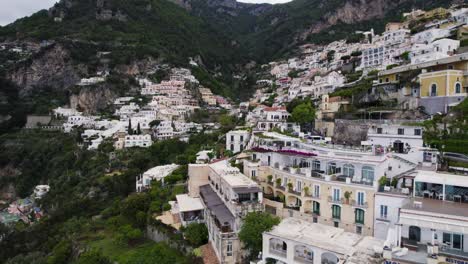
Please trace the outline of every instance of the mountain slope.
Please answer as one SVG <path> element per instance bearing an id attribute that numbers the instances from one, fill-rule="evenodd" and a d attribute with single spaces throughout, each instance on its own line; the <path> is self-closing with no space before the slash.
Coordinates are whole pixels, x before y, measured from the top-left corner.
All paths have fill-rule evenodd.
<path id="1" fill-rule="evenodd" d="M 41 40 L 46 39 L 64 39 L 78 41 L 89 42 L 100 45 L 98 49 L 110 49 L 117 54 L 122 63 L 135 57 L 139 59 L 149 56 L 156 58 L 162 57 L 168 61 L 175 63 L 187 62 L 187 57 L 198 55 L 209 65 L 214 65 L 222 61 L 230 61 L 234 53 L 229 39 L 214 30 L 200 19 L 191 15 L 173 3 L 163 0 L 136 0 L 132 1 L 116 0 L 109 1 L 101 0 L 63 0 L 48 12 L 42 11 L 3 28 L 0 31 L 0 38 L 11 38 L 18 37 L 22 39 L 33 38 Z M 62 22 L 54 22 L 54 19 L 62 18 Z"/>

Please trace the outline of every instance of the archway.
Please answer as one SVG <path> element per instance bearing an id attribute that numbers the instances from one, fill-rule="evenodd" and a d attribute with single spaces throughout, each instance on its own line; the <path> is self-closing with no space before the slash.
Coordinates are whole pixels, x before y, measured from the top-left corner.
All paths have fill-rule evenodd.
<path id="1" fill-rule="evenodd" d="M 334 254 L 330 252 L 324 252 L 326 253 L 322 253 L 321 259 L 321 263 L 324 264 L 337 264 L 339 260 L 337 256 Z"/>
<path id="2" fill-rule="evenodd" d="M 296 245 L 294 248 L 294 259 L 300 262 L 311 263 L 313 263 L 314 259 L 314 253 L 312 248 L 302 245 Z"/>

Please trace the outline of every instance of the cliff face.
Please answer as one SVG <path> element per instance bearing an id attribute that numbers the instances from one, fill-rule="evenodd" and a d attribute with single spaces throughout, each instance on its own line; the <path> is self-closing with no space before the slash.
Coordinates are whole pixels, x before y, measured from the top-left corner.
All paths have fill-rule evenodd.
<path id="1" fill-rule="evenodd" d="M 70 105 L 72 108 L 79 109 L 88 114 L 95 114 L 104 109 L 110 104 L 118 97 L 117 92 L 113 91 L 111 87 L 104 85 L 100 85 L 96 87 L 84 87 L 80 89 L 79 93 L 70 96 Z"/>
<path id="2" fill-rule="evenodd" d="M 20 89 L 20 95 L 24 96 L 32 93 L 35 88 L 48 87 L 58 90 L 63 90 L 68 88 L 80 81 L 79 73 L 85 70 L 86 66 L 74 66 L 67 50 L 60 45 L 57 44 L 42 51 L 37 54 L 33 55 L 31 59 L 18 65 L 7 77 Z"/>

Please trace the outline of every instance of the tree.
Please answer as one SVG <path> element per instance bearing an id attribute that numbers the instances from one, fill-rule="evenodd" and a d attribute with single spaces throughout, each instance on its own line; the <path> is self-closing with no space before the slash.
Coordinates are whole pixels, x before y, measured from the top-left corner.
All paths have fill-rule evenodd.
<path id="1" fill-rule="evenodd" d="M 294 108 L 291 115 L 292 122 L 296 122 L 302 125 L 310 123 L 315 119 L 315 110 L 311 103 L 309 102 L 307 103 L 302 103 Z"/>
<path id="2" fill-rule="evenodd" d="M 137 125 L 137 135 L 141 135 L 141 131 L 140 124 L 139 122 Z"/>
<path id="3" fill-rule="evenodd" d="M 267 213 L 263 212 L 252 212 L 248 213 L 244 220 L 242 227 L 239 233 L 239 239 L 243 242 L 245 246 L 249 251 L 251 256 L 257 256 L 262 249 L 262 233 L 269 231 L 276 225 L 280 223 L 280 219 Z"/>
<path id="4" fill-rule="evenodd" d="M 110 259 L 103 255 L 101 251 L 93 250 L 85 252 L 82 254 L 81 254 L 77 262 L 75 263 L 80 264 L 112 264 L 112 262 Z"/>
<path id="5" fill-rule="evenodd" d="M 134 228 L 130 225 L 123 225 L 125 226 L 121 226 L 118 230 L 118 234 L 116 236 L 116 241 L 119 243 L 124 244 L 128 244 L 143 237 L 143 234 L 141 230 L 137 228 Z"/>
<path id="6" fill-rule="evenodd" d="M 197 223 L 192 223 L 187 226 L 187 227 L 183 229 L 184 238 L 189 241 L 189 243 L 196 247 L 198 247 L 207 243 L 208 241 L 208 232 L 207 228 L 205 224 Z"/>
<path id="7" fill-rule="evenodd" d="M 129 135 L 133 135 L 133 131 L 131 121 L 131 119 L 129 119 L 128 128 L 128 133 Z"/>

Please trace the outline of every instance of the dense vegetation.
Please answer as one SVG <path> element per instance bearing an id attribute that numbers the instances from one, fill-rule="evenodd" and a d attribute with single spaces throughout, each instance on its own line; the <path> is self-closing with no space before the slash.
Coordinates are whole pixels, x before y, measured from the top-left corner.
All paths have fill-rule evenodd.
<path id="1" fill-rule="evenodd" d="M 74 136 L 55 132 L 31 131 L 5 134 L 0 137 L 0 167 L 4 168 L 8 167 L 18 169 L 20 174 L 11 178 L 2 178 L 2 185 L 13 183 L 20 196 L 29 195 L 36 184 L 45 183 L 51 185 L 51 192 L 40 202 L 49 215 L 38 223 L 30 227 L 20 224 L 14 227 L 14 232 L 0 230 L 6 234 L 1 242 L 0 261 L 15 257 L 10 263 L 26 263 L 28 258 L 34 258 L 39 263 L 60 263 L 77 261 L 81 251 L 92 252 L 85 258 L 98 259 L 102 257 L 121 263 L 130 263 L 130 259 L 138 259 L 138 263 L 153 263 L 154 259 L 160 259 L 160 263 L 185 263 L 190 257 L 164 244 L 155 243 L 144 238 L 145 225 L 160 226 L 153 217 L 169 207 L 168 201 L 174 199 L 175 195 L 186 192 L 184 184 L 179 184 L 187 179 L 186 166 L 183 166 L 169 177 L 166 185 L 155 182 L 149 192 L 135 194 L 135 177 L 149 168 L 157 165 L 172 163 L 186 164 L 194 161 L 196 152 L 205 147 L 216 147 L 218 134 L 207 135 L 201 134 L 191 137 L 188 143 L 172 140 L 158 142 L 146 149 L 130 149 L 114 152 L 111 142 L 103 144 L 98 151 L 87 151 L 78 147 Z M 180 236 L 181 245 L 185 243 Z M 97 250 L 100 254 L 91 253 Z"/>
<path id="2" fill-rule="evenodd" d="M 269 231 L 276 225 L 280 224 L 280 220 L 279 218 L 268 213 L 262 212 L 254 212 L 248 214 L 245 218 L 241 229 L 239 233 L 239 238 L 245 244 L 245 249 L 249 252 L 251 259 L 255 259 L 260 251 L 262 251 L 262 233 Z"/>

